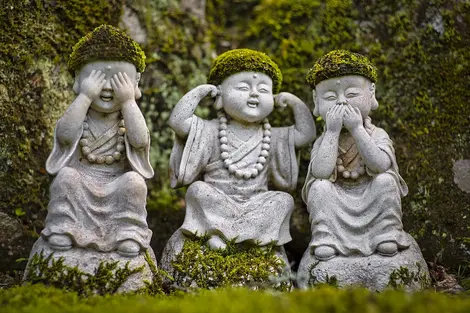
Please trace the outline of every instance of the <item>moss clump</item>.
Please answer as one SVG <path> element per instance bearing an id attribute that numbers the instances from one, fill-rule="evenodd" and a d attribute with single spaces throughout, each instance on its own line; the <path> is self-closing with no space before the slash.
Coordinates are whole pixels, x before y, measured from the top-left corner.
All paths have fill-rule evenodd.
<path id="1" fill-rule="evenodd" d="M 145 54 L 142 50 L 137 42 L 136 42 L 121 30 L 110 25 L 101 25 L 80 39 L 74 47 L 68 62 L 68 67 L 69 71 L 72 75 L 83 66 L 88 63 L 101 60 L 118 61 L 125 61 L 134 64 L 138 72 L 143 72 L 145 69 Z"/>
<path id="2" fill-rule="evenodd" d="M 186 288 L 196 287 L 206 289 L 210 289 L 229 286 L 248 286 L 256 289 L 270 287 L 278 290 L 282 290 L 286 291 L 290 289 L 291 285 L 290 281 L 284 281 L 276 282 L 276 278 L 282 275 L 285 269 L 286 265 L 276 254 L 276 247 L 272 246 L 260 247 L 251 245 L 246 247 L 242 245 L 231 242 L 227 242 L 227 249 L 215 250 L 210 249 L 207 245 L 208 236 L 203 238 L 186 239 L 182 250 L 172 262 L 173 272 L 169 273 L 174 277 L 174 281 L 179 287 Z"/>
<path id="3" fill-rule="evenodd" d="M 363 55 L 345 50 L 333 50 L 320 58 L 314 65 L 308 73 L 306 79 L 312 89 L 320 82 L 331 78 L 349 75 L 358 75 L 363 76 L 369 79 L 373 82 L 377 82 L 377 71 L 374 65 Z"/>
<path id="4" fill-rule="evenodd" d="M 234 74 L 246 71 L 249 72 L 259 72 L 267 75 L 273 80 L 273 93 L 278 93 L 282 83 L 282 73 L 277 65 L 270 57 L 263 53 L 258 51 L 247 49 L 236 49 L 225 52 L 214 60 L 213 64 L 208 77 L 208 83 L 215 85 L 218 85 L 222 83 L 224 79 Z"/>

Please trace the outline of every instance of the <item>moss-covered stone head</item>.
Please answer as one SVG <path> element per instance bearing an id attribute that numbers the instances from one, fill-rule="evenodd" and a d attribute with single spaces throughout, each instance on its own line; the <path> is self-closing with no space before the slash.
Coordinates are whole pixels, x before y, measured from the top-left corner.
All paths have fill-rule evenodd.
<path id="1" fill-rule="evenodd" d="M 375 95 L 375 83 L 377 79 L 377 73 L 376 69 L 365 56 L 345 50 L 334 50 L 320 58 L 309 72 L 307 76 L 307 80 L 313 90 L 313 98 L 315 105 L 313 112 L 314 116 L 320 116 L 325 120 L 327 112 L 334 106 L 343 104 L 351 106 L 360 110 L 363 119 L 367 117 L 371 110 L 377 109 L 378 105 Z"/>
<path id="2" fill-rule="evenodd" d="M 282 83 L 282 74 L 277 64 L 267 55 L 261 52 L 249 49 L 234 49 L 226 52 L 217 57 L 214 61 L 208 77 L 208 83 L 216 86 L 221 84 L 224 80 L 232 75 L 243 72 L 257 72 L 266 74 L 272 79 L 273 85 L 273 93 L 278 93 Z"/>
<path id="3" fill-rule="evenodd" d="M 349 75 L 358 75 L 363 76 L 375 83 L 377 80 L 377 71 L 374 65 L 363 55 L 345 50 L 333 50 L 320 58 L 309 71 L 307 75 L 307 81 L 312 89 L 320 82 L 331 78 Z"/>
<path id="4" fill-rule="evenodd" d="M 80 39 L 74 47 L 72 52 L 68 61 L 68 71 L 74 76 L 84 66 L 89 63 L 97 61 L 124 61 L 135 65 L 137 72 L 142 73 L 145 68 L 145 55 L 139 44 L 121 30 L 109 25 L 101 25 Z"/>

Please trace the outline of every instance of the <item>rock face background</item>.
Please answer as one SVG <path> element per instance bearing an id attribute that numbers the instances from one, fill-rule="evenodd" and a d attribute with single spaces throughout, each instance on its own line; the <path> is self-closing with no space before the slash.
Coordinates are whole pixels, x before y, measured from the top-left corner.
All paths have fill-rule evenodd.
<path id="1" fill-rule="evenodd" d="M 0 273 L 24 269 L 26 257 L 43 226 L 48 199 L 48 188 L 51 181 L 43 166 L 50 151 L 54 123 L 73 99 L 72 80 L 66 69 L 66 62 L 74 43 L 84 34 L 103 23 L 119 26 L 141 44 L 147 55 L 147 68 L 140 83 L 144 94 L 140 104 L 152 135 L 151 161 L 158 175 L 149 183 L 148 209 L 150 226 L 154 232 L 152 244 L 158 259 L 166 241 L 181 224 L 184 214 L 184 190 L 170 190 L 167 176 L 168 159 L 172 144 L 172 133 L 166 122 L 173 106 L 185 92 L 204 82 L 213 58 L 228 49 L 244 47 L 265 51 L 279 64 L 284 75 L 283 90 L 294 93 L 312 105 L 311 93 L 305 81 L 306 72 L 320 56 L 333 49 L 348 49 L 367 55 L 379 68 L 377 88 L 380 107 L 372 116 L 375 124 L 386 129 L 394 141 L 401 174 L 410 186 L 410 194 L 403 200 L 404 228 L 416 238 L 427 261 L 436 261 L 455 270 L 467 266 L 470 259 L 470 195 L 454 182 L 454 161 L 470 159 L 470 49 L 470 2 L 458 0 L 366 0 L 294 0 L 149 0 L 28 0 L 24 1 L 4 0 L 0 11 Z M 309 241 L 309 222 L 299 195 L 305 173 L 300 178 L 297 208 L 292 221 L 293 242 L 286 247 L 291 260 L 298 263 Z M 274 125 L 293 121 L 289 111 L 277 112 Z M 307 170 L 309 152 L 302 152 L 301 174 Z M 198 114 L 211 116 L 209 108 L 201 107 Z M 320 133 L 323 123 L 318 120 L 317 127 Z"/>

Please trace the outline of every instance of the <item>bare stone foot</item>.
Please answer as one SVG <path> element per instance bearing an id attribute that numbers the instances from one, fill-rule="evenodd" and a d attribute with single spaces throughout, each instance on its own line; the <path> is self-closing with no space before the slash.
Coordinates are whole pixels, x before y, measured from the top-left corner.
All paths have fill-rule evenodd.
<path id="1" fill-rule="evenodd" d="M 389 241 L 387 242 L 383 242 L 379 244 L 377 248 L 377 252 L 381 255 L 390 257 L 396 255 L 398 251 L 398 247 L 396 243 L 394 242 Z"/>
<path id="2" fill-rule="evenodd" d="M 218 236 L 213 236 L 208 240 L 208 244 L 210 248 L 214 250 L 221 249 L 225 249 L 226 247 L 226 245 L 224 241 Z"/>
<path id="3" fill-rule="evenodd" d="M 117 252 L 119 254 L 126 257 L 136 257 L 140 251 L 141 247 L 140 246 L 136 241 L 132 240 L 129 239 L 121 242 L 118 247 Z"/>
<path id="4" fill-rule="evenodd" d="M 331 259 L 336 256 L 336 250 L 333 248 L 329 246 L 322 245 L 315 248 L 315 253 L 314 251 L 315 257 L 315 258 L 319 260 L 324 261 Z"/>
<path id="5" fill-rule="evenodd" d="M 48 242 L 52 249 L 60 251 L 63 251 L 68 250 L 72 248 L 72 241 L 70 237 L 66 235 L 54 234 L 48 238 Z"/>

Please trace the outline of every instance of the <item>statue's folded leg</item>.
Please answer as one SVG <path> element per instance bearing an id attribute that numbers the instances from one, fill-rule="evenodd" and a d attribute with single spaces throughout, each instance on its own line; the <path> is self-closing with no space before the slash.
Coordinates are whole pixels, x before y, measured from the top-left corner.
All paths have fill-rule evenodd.
<path id="1" fill-rule="evenodd" d="M 401 225 L 401 212 L 396 213 L 397 209 L 399 212 L 401 207 L 401 202 L 398 184 L 395 178 L 391 174 L 387 173 L 380 173 L 373 178 L 371 188 L 374 188 L 374 190 L 380 190 L 383 195 L 386 195 L 387 199 L 385 202 L 387 204 L 383 208 L 389 212 L 385 212 L 390 216 L 396 216 L 395 223 Z M 377 252 L 384 256 L 393 256 L 397 254 L 398 250 L 398 245 L 396 241 L 390 240 L 386 240 L 381 242 L 377 244 Z"/>
<path id="2" fill-rule="evenodd" d="M 75 202 L 72 198 L 76 190 L 80 188 L 80 182 L 82 178 L 79 172 L 73 168 L 69 167 L 63 167 L 58 173 L 51 185 L 50 190 L 51 199 L 48 206 L 48 214 L 46 220 L 46 226 L 41 235 L 46 238 L 53 249 L 58 250 L 66 250 L 71 249 L 78 220 L 73 204 Z"/>
<path id="3" fill-rule="evenodd" d="M 119 185 L 116 188 L 116 206 L 117 210 L 112 219 L 116 226 L 116 230 L 117 252 L 124 256 L 135 256 L 140 252 L 141 248 L 148 248 L 150 240 L 151 234 L 146 221 L 147 212 L 146 211 L 146 203 L 147 187 L 145 181 L 137 172 L 130 171 L 123 174 L 115 183 Z"/>
<path id="4" fill-rule="evenodd" d="M 330 216 L 329 211 L 334 209 L 334 205 L 336 201 L 332 201 L 332 198 L 335 197 L 336 193 L 333 183 L 326 179 L 317 179 L 312 184 L 309 190 L 307 207 L 309 214 L 311 224 L 312 238 L 310 245 L 311 252 L 319 260 L 327 260 L 336 256 L 338 252 L 335 246 L 336 240 L 331 229 L 330 225 L 332 222 L 328 217 Z"/>

